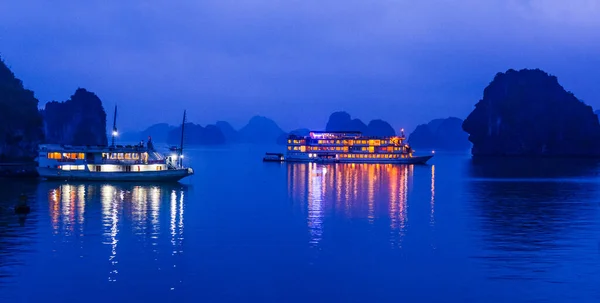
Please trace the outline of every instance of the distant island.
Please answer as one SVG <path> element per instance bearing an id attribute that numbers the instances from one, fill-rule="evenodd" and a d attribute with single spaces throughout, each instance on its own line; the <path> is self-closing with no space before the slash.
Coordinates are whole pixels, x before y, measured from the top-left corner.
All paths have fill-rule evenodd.
<path id="1" fill-rule="evenodd" d="M 511 69 L 504 73 L 498 73 L 490 84 L 485 88 L 483 97 L 463 123 L 462 127 L 469 135 L 469 139 L 473 144 L 472 155 L 477 156 L 585 156 L 596 157 L 600 156 L 600 121 L 591 106 L 585 104 L 561 86 L 556 78 L 539 69 L 524 69 L 517 71 Z"/>
<path id="2" fill-rule="evenodd" d="M 308 135 L 309 130 L 304 128 L 286 132 L 279 127 L 276 122 L 271 119 L 261 116 L 253 116 L 245 126 L 238 130 L 234 129 L 228 122 L 221 121 L 203 126 L 192 123 L 185 124 L 184 144 L 203 145 L 215 145 L 237 143 L 268 144 L 286 144 L 288 135 L 292 134 L 304 136 Z M 325 129 L 329 131 L 347 130 L 360 131 L 367 135 L 374 136 L 394 136 L 395 132 L 389 123 L 382 120 L 373 120 L 367 125 L 358 119 L 352 119 L 347 112 L 335 112 L 330 117 Z M 181 127 L 160 123 L 152 126 L 141 132 L 126 132 L 119 139 L 129 142 L 136 142 L 152 136 L 154 142 L 163 142 L 172 145 L 179 145 L 181 138 Z"/>
<path id="3" fill-rule="evenodd" d="M 335 112 L 331 114 L 325 128 L 326 131 L 358 131 L 367 136 L 395 136 L 396 133 L 389 123 L 379 119 L 370 121 L 368 125 L 363 122 L 359 119 L 353 119 L 347 112 L 341 111 L 339 112 Z"/>
<path id="4" fill-rule="evenodd" d="M 408 143 L 415 148 L 425 148 L 437 150 L 467 151 L 471 148 L 471 144 L 468 140 L 468 134 L 462 130 L 462 126 L 463 120 L 455 117 L 451 117 L 443 119 L 435 119 L 426 124 L 419 125 L 408 137 Z"/>
<path id="5" fill-rule="evenodd" d="M 235 143 L 276 143 L 279 137 L 286 134 L 273 120 L 260 116 L 251 117 L 247 125 L 236 131 L 228 122 L 222 121 L 204 126 L 192 123 L 186 123 L 184 133 L 184 144 L 201 145 L 217 145 Z M 181 141 L 181 126 L 171 126 L 164 123 L 159 123 L 151 126 L 145 130 L 140 132 L 129 132 L 122 135 L 119 139 L 129 142 L 137 142 L 151 136 L 155 142 L 167 143 L 171 145 L 179 145 Z"/>

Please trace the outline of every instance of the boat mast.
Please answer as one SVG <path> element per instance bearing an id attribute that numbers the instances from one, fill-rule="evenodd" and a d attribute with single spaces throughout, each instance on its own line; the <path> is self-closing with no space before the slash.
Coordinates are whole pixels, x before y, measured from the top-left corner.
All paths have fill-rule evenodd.
<path id="1" fill-rule="evenodd" d="M 115 147 L 115 137 L 116 137 L 118 133 L 117 132 L 116 124 L 117 118 L 117 105 L 115 105 L 114 116 L 113 126 L 112 131 L 111 142 L 111 146 Z"/>
<path id="2" fill-rule="evenodd" d="M 184 110 L 183 119 L 181 129 L 182 127 L 181 134 L 181 138 L 179 152 L 178 158 L 180 163 L 181 168 L 183 166 L 183 162 L 182 158 L 183 154 L 184 136 L 184 129 L 186 121 L 186 110 Z"/>

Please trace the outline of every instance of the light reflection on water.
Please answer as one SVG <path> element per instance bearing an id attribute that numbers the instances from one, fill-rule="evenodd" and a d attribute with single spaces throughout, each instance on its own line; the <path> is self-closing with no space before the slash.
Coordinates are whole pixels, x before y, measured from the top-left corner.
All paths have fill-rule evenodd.
<path id="1" fill-rule="evenodd" d="M 87 220 L 95 220 L 94 210 L 99 202 L 100 208 L 102 231 L 102 238 L 101 243 L 109 248 L 107 259 L 109 264 L 108 281 L 113 282 L 118 281 L 119 267 L 120 232 L 131 229 L 134 235 L 144 242 L 149 242 L 154 252 L 158 250 L 159 237 L 161 237 L 161 224 L 160 220 L 161 210 L 168 212 L 170 220 L 169 228 L 170 242 L 172 246 L 172 254 L 183 253 L 183 233 L 184 193 L 186 189 L 179 185 L 162 187 L 150 185 L 96 184 L 55 184 L 47 182 L 39 185 L 47 191 L 49 210 L 49 215 L 54 236 L 59 238 L 58 242 L 69 242 L 72 237 L 84 237 L 86 224 L 92 224 L 86 221 L 86 206 L 91 209 Z M 74 230 L 78 230 L 78 235 L 73 234 Z M 167 195 L 171 198 L 165 199 Z"/>
<path id="2" fill-rule="evenodd" d="M 322 239 L 326 225 L 325 218 L 332 216 L 340 216 L 352 219 L 366 219 L 369 224 L 373 224 L 377 220 L 388 220 L 391 232 L 390 242 L 395 246 L 400 247 L 408 225 L 408 199 L 413 170 L 410 166 L 383 164 L 370 165 L 366 164 L 336 164 L 296 163 L 288 165 L 288 187 L 293 199 L 301 203 L 306 203 L 306 211 L 308 231 L 310 235 L 309 244 L 318 244 Z M 434 217 L 435 191 L 434 186 L 435 178 L 434 166 L 431 166 L 430 207 L 430 223 L 433 227 L 435 222 Z"/>
<path id="3" fill-rule="evenodd" d="M 263 153 L 245 158 L 240 150 L 219 150 L 195 155 L 205 159 L 190 185 L 67 183 L 43 182 L 38 184 L 0 183 L 0 302 L 52 300 L 62 302 L 157 301 L 206 302 L 446 302 L 450 299 L 459 302 L 600 302 L 600 207 L 600 167 L 593 163 L 525 163 L 484 162 L 438 154 L 431 165 L 417 166 L 349 164 L 275 164 L 258 162 Z M 31 196 L 32 213 L 21 219 L 8 210 L 22 190 Z"/>

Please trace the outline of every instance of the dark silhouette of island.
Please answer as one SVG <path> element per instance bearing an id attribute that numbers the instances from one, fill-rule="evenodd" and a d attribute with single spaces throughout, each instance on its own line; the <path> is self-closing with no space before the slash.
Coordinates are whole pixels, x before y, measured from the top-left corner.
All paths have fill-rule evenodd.
<path id="1" fill-rule="evenodd" d="M 46 143 L 64 144 L 71 145 L 107 145 L 106 124 L 106 115 L 100 99 L 93 93 L 82 88 L 78 88 L 68 101 L 62 102 L 53 101 L 46 104 L 45 108 L 42 112 L 44 119 L 46 138 Z"/>
<path id="2" fill-rule="evenodd" d="M 230 143 L 235 143 L 240 141 L 240 136 L 237 130 L 234 129 L 231 125 L 231 124 L 225 121 L 217 121 L 215 125 L 219 128 L 225 137 L 227 142 Z"/>
<path id="3" fill-rule="evenodd" d="M 146 141 L 148 137 L 152 137 L 153 142 L 161 143 L 165 143 L 168 141 L 169 133 L 177 127 L 173 126 L 166 123 L 159 123 L 155 124 L 140 132 L 126 132 L 119 136 L 119 141 L 124 141 L 130 143 L 138 143 L 136 142 Z"/>
<path id="4" fill-rule="evenodd" d="M 25 89 L 21 80 L 18 80 L 0 57 L 0 162 L 27 161 L 32 161 L 37 155 L 37 145 L 44 140 L 42 117 L 38 111 L 38 101 L 35 97 L 33 91 Z"/>
<path id="5" fill-rule="evenodd" d="M 416 129 L 409 135 L 408 142 L 410 145 L 416 148 L 426 148 L 457 151 L 466 151 L 471 148 L 471 144 L 468 140 L 468 134 L 462 130 L 462 126 L 463 120 L 455 117 L 451 117 L 443 119 L 435 119 L 426 124 L 418 125 Z"/>
<path id="6" fill-rule="evenodd" d="M 539 69 L 525 69 L 518 71 L 511 69 L 504 73 L 498 73 L 493 80 L 484 90 L 483 99 L 478 102 L 473 110 L 463 123 L 463 128 L 469 135 L 469 141 L 473 142 L 472 155 L 479 156 L 600 156 L 600 123 L 592 108 L 576 98 L 571 92 L 567 92 L 559 83 L 556 78 Z"/>
<path id="7" fill-rule="evenodd" d="M 199 145 L 218 145 L 226 143 L 226 138 L 218 127 L 214 125 L 207 125 L 204 127 L 198 124 L 190 123 L 186 123 L 184 133 L 184 144 Z M 172 145 L 179 145 L 181 141 L 181 126 L 178 126 L 169 131 L 167 142 Z"/>
<path id="8" fill-rule="evenodd" d="M 325 128 L 326 131 L 357 131 L 367 136 L 395 136 L 396 133 L 389 123 L 379 119 L 373 120 L 367 125 L 359 119 L 352 119 L 351 115 L 346 112 L 340 111 L 331 114 Z"/>
<path id="9" fill-rule="evenodd" d="M 250 119 L 248 124 L 239 130 L 239 136 L 241 141 L 245 143 L 275 143 L 280 136 L 285 133 L 274 121 L 268 118 L 261 116 L 255 116 Z"/>

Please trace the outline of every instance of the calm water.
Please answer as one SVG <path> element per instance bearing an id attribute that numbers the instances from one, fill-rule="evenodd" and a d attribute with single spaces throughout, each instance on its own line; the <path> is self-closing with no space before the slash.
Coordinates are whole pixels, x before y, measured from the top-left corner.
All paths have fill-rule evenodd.
<path id="1" fill-rule="evenodd" d="M 197 174 L 178 185 L 161 185 L 114 183 L 0 182 L 0 302 L 168 302 L 582 302 L 600 302 L 600 162 L 544 160 L 472 161 L 468 155 L 438 153 L 429 166 L 280 164 L 260 162 L 264 148 L 242 146 L 218 149 L 201 149 L 187 151 Z M 21 192 L 30 195 L 32 211 L 26 218 L 18 218 L 11 210 Z"/>

